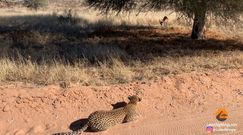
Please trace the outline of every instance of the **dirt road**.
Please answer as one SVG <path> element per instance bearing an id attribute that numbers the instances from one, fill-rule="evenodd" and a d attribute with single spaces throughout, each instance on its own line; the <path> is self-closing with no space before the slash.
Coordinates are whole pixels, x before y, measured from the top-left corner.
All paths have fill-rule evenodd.
<path id="1" fill-rule="evenodd" d="M 74 130 L 79 128 L 79 124 L 83 124 L 85 118 L 94 111 L 99 110 L 107 110 L 112 109 L 111 104 L 128 100 L 126 96 L 136 94 L 142 97 L 142 101 L 139 105 L 139 111 L 141 115 L 140 119 L 134 122 L 118 125 L 104 132 L 95 133 L 87 132 L 83 134 L 106 135 L 200 135 L 207 134 L 206 129 L 207 125 L 216 123 L 223 124 L 238 124 L 230 128 L 235 128 L 236 132 L 215 132 L 215 134 L 243 135 L 243 70 L 222 70 L 220 71 L 211 71 L 200 73 L 197 72 L 171 76 L 148 82 L 137 82 L 129 84 L 108 86 L 85 86 L 71 85 L 70 88 L 63 89 L 57 85 L 43 86 L 39 86 L 21 83 L 7 84 L 0 85 L 0 135 L 45 135 L 53 133 Z M 228 119 L 222 123 L 216 119 L 216 110 L 220 108 L 225 108 L 228 112 Z"/>

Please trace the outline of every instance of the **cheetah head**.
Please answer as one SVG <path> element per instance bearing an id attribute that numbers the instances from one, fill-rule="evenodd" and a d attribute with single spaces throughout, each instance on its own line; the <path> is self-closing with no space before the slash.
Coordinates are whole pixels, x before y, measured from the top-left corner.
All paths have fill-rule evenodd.
<path id="1" fill-rule="evenodd" d="M 137 97 L 139 96 L 134 95 L 133 96 L 129 96 L 128 99 L 130 100 L 129 103 L 134 103 L 135 104 L 141 101 L 141 98 Z"/>

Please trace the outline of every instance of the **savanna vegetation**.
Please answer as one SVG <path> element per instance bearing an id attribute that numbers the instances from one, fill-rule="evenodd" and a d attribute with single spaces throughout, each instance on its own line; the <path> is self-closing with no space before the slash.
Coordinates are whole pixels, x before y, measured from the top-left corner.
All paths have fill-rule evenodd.
<path id="1" fill-rule="evenodd" d="M 229 1 L 211 1 L 207 2 L 202 0 L 172 1 L 157 0 L 138 2 L 131 0 L 122 0 L 118 2 L 112 2 L 112 0 L 64 1 L 46 1 L 42 4 L 37 0 L 35 1 L 9 2 L 1 1 L 0 16 L 0 79 L 1 83 L 12 82 L 24 82 L 45 85 L 65 82 L 70 83 L 75 83 L 83 85 L 105 85 L 158 79 L 166 75 L 177 74 L 196 71 L 231 69 L 241 69 L 243 66 L 243 33 L 241 8 L 242 4 L 241 0 Z M 170 25 L 166 28 L 162 28 L 159 24 L 159 20 L 164 16 L 168 16 Z"/>

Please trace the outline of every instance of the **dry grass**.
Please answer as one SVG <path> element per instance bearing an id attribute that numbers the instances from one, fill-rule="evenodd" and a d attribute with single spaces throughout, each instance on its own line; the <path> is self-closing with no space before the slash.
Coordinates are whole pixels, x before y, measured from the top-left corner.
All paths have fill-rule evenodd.
<path id="1" fill-rule="evenodd" d="M 147 63 L 143 63 L 140 61 L 134 61 L 127 65 L 119 59 L 112 59 L 112 64 L 102 63 L 98 66 L 87 66 L 90 65 L 84 62 L 76 63 L 74 65 L 69 65 L 62 63 L 56 62 L 52 64 L 42 64 L 40 65 L 34 62 L 28 61 L 13 61 L 6 58 L 0 60 L 1 67 L 0 68 L 0 81 L 17 81 L 33 83 L 40 84 L 50 84 L 57 83 L 65 81 L 65 82 L 78 83 L 84 85 L 105 85 L 121 83 L 125 83 L 135 81 L 144 81 L 153 79 L 157 79 L 165 75 L 182 73 L 194 71 L 199 71 L 225 69 L 237 69 L 243 67 L 243 53 L 240 51 L 212 52 L 213 51 L 202 51 L 197 53 L 199 54 L 193 57 L 188 56 L 173 58 L 175 57 L 159 57 L 155 58 Z"/>
<path id="2" fill-rule="evenodd" d="M 10 10 L 4 9 L 0 9 L 1 17 L 0 27 L 4 28 L 0 34 L 0 82 L 7 82 L 18 81 L 39 84 L 53 84 L 63 82 L 77 83 L 83 85 L 105 85 L 138 81 L 145 81 L 159 78 L 165 75 L 196 71 L 243 68 L 243 43 L 239 41 L 241 32 L 233 34 L 234 37 L 222 33 L 225 29 L 221 31 L 217 30 L 212 30 L 207 31 L 207 40 L 194 41 L 189 38 L 190 29 L 183 25 L 179 25 L 172 19 L 169 30 L 164 30 L 157 27 L 157 20 L 169 13 L 149 13 L 144 18 L 144 14 L 137 16 L 123 17 L 127 15 L 104 17 L 91 10 L 85 12 L 87 14 L 81 14 L 85 9 L 81 8 L 77 8 L 72 19 L 75 19 L 75 24 L 60 22 L 59 15 L 63 9 L 55 8 L 51 7 L 50 9 L 36 12 L 31 12 L 22 8 L 15 8 Z M 16 30 L 24 21 L 24 27 L 20 30 Z M 13 42 L 13 36 L 18 38 Z M 21 15 L 15 11 L 22 11 Z M 176 19 L 174 14 L 170 17 Z"/>

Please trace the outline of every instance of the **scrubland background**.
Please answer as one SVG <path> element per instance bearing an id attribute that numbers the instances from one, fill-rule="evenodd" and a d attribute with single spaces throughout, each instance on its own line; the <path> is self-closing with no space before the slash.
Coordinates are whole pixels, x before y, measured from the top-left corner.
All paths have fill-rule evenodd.
<path id="1" fill-rule="evenodd" d="M 190 40 L 190 34 L 192 25 L 190 20 L 186 20 L 171 11 L 149 12 L 137 14 L 138 11 L 127 13 L 122 13 L 118 15 L 112 14 L 104 15 L 99 12 L 89 8 L 81 1 L 63 1 L 52 1 L 48 7 L 37 10 L 32 10 L 17 4 L 8 6 L 2 5 L 0 9 L 0 83 L 19 82 L 33 83 L 38 85 L 59 84 L 66 88 L 71 83 L 86 85 L 105 85 L 157 79 L 163 76 L 188 72 L 197 71 L 228 69 L 239 69 L 243 67 L 243 29 L 242 24 L 231 24 L 216 26 L 213 20 L 209 19 L 205 33 L 205 40 Z M 168 28 L 161 28 L 159 22 L 165 15 L 169 17 L 169 24 Z"/>

